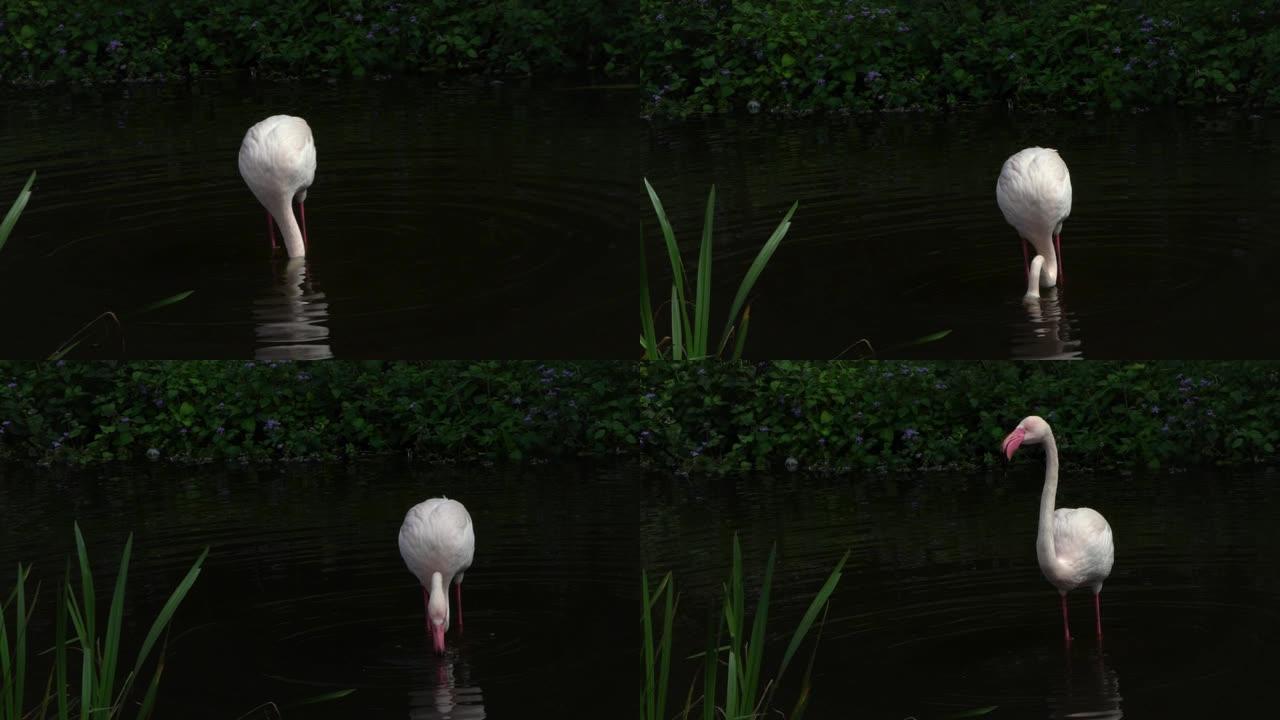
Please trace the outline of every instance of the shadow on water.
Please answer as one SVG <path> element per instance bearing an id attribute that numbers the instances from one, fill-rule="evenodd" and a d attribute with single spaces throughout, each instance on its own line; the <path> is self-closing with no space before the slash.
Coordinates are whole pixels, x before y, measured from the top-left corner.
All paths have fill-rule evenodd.
<path id="1" fill-rule="evenodd" d="M 1083 355 L 1083 343 L 1073 322 L 1074 318 L 1065 310 L 1062 295 L 1066 292 L 1056 288 L 1043 290 L 1040 298 L 1023 298 L 1021 303 L 1025 311 L 1025 322 L 1016 323 L 1012 335 L 1012 356 L 1016 358 L 1039 359 L 1080 359 Z"/>
<path id="2" fill-rule="evenodd" d="M 442 468 L 382 459 L 345 465 L 173 468 L 159 465 L 71 474 L 0 466 L 0 565 L 12 569 L 20 558 L 35 565 L 32 578 L 50 585 L 63 571 L 63 556 L 73 548 L 72 519 L 77 517 L 94 553 L 98 589 L 111 587 L 114 562 L 129 530 L 136 534 L 126 618 L 151 617 L 200 547 L 212 546 L 203 572 L 175 618 L 161 690 L 160 716 L 229 720 L 272 701 L 285 718 L 413 717 L 418 718 L 579 717 L 634 701 L 635 606 L 638 601 L 637 473 L 625 469 L 564 463 L 531 469 Z M 421 590 L 400 557 L 395 539 L 406 509 L 425 497 L 442 494 L 465 501 L 478 530 L 475 563 L 465 576 L 465 632 L 449 631 L 446 656 L 436 657 L 425 629 Z M 355 690 L 341 699 L 291 708 L 297 701 L 345 689 Z M 52 637 L 51 617 L 37 611 L 35 638 Z"/>
<path id="3" fill-rule="evenodd" d="M 649 479 L 640 527 L 643 564 L 652 571 L 672 571 L 682 591 L 675 657 L 683 657 L 703 649 L 707 605 L 718 599 L 733 532 L 740 533 L 751 582 L 757 582 L 770 544 L 777 540 L 779 556 L 769 620 L 778 632 L 768 640 L 766 665 L 778 662 L 791 630 L 819 585 L 845 550 L 851 551 L 819 647 L 809 714 L 813 718 L 871 717 L 934 720 L 996 705 L 992 718 L 1134 717 L 1189 718 L 1244 717 L 1269 715 L 1280 660 L 1271 650 L 1280 639 L 1280 500 L 1273 491 L 1280 469 L 1105 476 L 1067 471 L 1059 490 L 1059 507 L 1094 507 L 1106 516 L 1116 535 L 1116 566 L 1102 594 L 1103 644 L 1094 638 L 1092 598 L 1086 591 L 1068 595 L 1074 640 L 1068 650 L 1062 642 L 1058 595 L 1038 570 L 1034 548 L 1042 468 L 1015 464 L 1007 474 L 894 476 L 851 480 L 761 476 L 693 487 L 663 478 Z M 683 697 L 696 665 L 675 663 L 672 696 Z M 784 677 L 781 695 L 797 691 Z"/>

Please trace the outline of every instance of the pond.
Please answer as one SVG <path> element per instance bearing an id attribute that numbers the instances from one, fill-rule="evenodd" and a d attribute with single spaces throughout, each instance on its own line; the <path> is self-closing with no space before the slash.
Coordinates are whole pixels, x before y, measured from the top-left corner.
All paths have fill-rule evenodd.
<path id="1" fill-rule="evenodd" d="M 129 531 L 136 533 L 127 615 L 135 642 L 203 546 L 212 546 L 205 569 L 177 615 L 170 637 L 159 715 L 195 718 L 239 718 L 269 700 L 281 706 L 284 718 L 412 717 L 416 718 L 573 717 L 629 713 L 635 702 L 635 612 L 638 605 L 637 478 L 621 469 L 583 465 L 548 465 L 526 470 L 438 467 L 395 461 L 367 461 L 350 465 L 180 469 L 158 466 L 69 474 L 6 468 L 0 478 L 0 587 L 10 588 L 16 561 L 32 562 L 48 593 L 73 547 L 72 520 L 78 518 L 94 561 L 99 598 L 108 596 L 120 550 Z M 476 560 L 465 576 L 465 633 L 449 630 L 447 655 L 437 659 L 425 632 L 421 590 L 399 555 L 396 537 L 405 512 L 413 503 L 441 493 L 465 502 L 476 526 Z M 350 687 L 356 691 L 343 699 L 289 710 L 290 702 Z M 51 633 L 50 594 L 41 594 L 46 611 L 36 613 L 42 632 Z"/>
<path id="2" fill-rule="evenodd" d="M 1280 353 L 1280 335 L 1268 330 L 1280 321 L 1280 306 L 1268 271 L 1280 260 L 1280 123 L 1273 117 L 1156 113 L 1110 116 L 995 114 L 973 112 L 944 116 L 885 114 L 845 119 L 744 116 L 652 125 L 644 170 L 662 197 L 679 237 L 696 244 L 708 186 L 717 183 L 715 281 L 720 314 L 748 265 L 793 202 L 801 202 L 790 231 L 757 286 L 747 350 L 756 357 L 822 359 L 865 355 L 865 338 L 882 357 L 1002 358 L 1271 358 Z M 1006 224 L 995 200 L 995 181 L 1006 157 L 1032 144 L 1058 148 L 1070 169 L 1074 207 L 1062 232 L 1065 285 L 1036 304 L 1023 305 L 1025 283 L 1017 233 Z M 952 333 L 936 343 L 912 346 L 911 341 L 948 329 Z M 649 227 L 649 243 L 660 243 L 656 227 Z"/>
<path id="3" fill-rule="evenodd" d="M 633 89 L 513 84 L 446 86 L 424 79 L 335 83 L 207 81 L 194 85 L 151 85 L 10 93 L 0 100 L 0 204 L 6 210 L 32 169 L 39 172 L 36 189 L 14 236 L 0 255 L 0 301 L 8 311 L 0 350 L 4 357 L 43 357 L 102 311 L 121 313 L 125 333 L 101 329 L 77 353 L 87 357 L 196 358 L 560 358 L 634 357 L 637 219 L 643 194 L 639 168 L 642 132 Z M 307 118 L 317 142 L 319 168 L 306 205 L 311 248 L 305 263 L 272 257 L 262 210 L 239 175 L 236 158 L 244 132 L 255 122 L 278 112 Z M 189 289 L 196 292 L 178 305 L 131 318 L 130 311 Z"/>
<path id="4" fill-rule="evenodd" d="M 842 553 L 852 551 L 834 598 L 816 662 L 810 718 L 935 718 L 997 705 L 992 718 L 1132 717 L 1137 718 L 1247 717 L 1269 714 L 1280 661 L 1272 650 L 1280 638 L 1280 501 L 1273 492 L 1280 470 L 1106 476 L 1072 472 L 1068 458 L 1057 505 L 1094 507 L 1107 518 L 1114 531 L 1117 561 L 1101 596 L 1104 638 L 1101 648 L 1094 638 L 1091 593 L 1079 590 L 1068 595 L 1074 642 L 1065 650 L 1057 591 L 1041 576 L 1034 552 L 1042 468 L 1021 464 L 1004 473 L 963 476 L 943 473 L 847 481 L 768 476 L 696 487 L 683 481 L 651 480 L 647 485 L 641 549 L 647 569 L 673 572 L 681 597 L 677 657 L 702 650 L 709 602 L 718 601 L 734 531 L 739 532 L 755 589 L 773 541 L 779 552 L 766 667 L 775 667 L 800 616 Z M 673 695 L 681 699 L 698 663 L 691 661 L 673 668 Z M 789 673 L 781 693 L 795 692 L 798 677 Z"/>

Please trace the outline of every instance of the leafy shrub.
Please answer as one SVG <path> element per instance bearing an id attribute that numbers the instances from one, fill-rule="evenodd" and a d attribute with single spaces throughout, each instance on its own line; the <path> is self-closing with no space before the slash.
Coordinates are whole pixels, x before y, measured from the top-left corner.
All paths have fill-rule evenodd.
<path id="1" fill-rule="evenodd" d="M 496 0 L 479 4 L 462 0 L 424 0 L 401 2 L 362 0 L 231 0 L 215 3 L 180 0 L 171 3 L 105 4 L 87 0 L 31 1 L 8 3 L 0 13 L 0 81 L 14 83 L 109 80 L 191 75 L 251 68 L 269 75 L 320 75 L 452 71 L 521 75 L 576 70 L 592 65 L 615 77 L 630 71 L 630 40 L 625 32 L 613 34 L 622 25 L 620 7 L 581 0 Z"/>
<path id="2" fill-rule="evenodd" d="M 973 469 L 999 463 L 998 442 L 1025 414 L 1041 414 L 1054 425 L 1066 462 L 1076 467 L 1181 466 L 1275 462 L 1280 433 L 1280 365 L 1269 363 L 1007 363 L 806 362 L 722 363 L 345 362 L 283 363 L 196 361 L 192 362 L 71 363 L 0 363 L 0 459 L 84 464 L 149 458 L 179 461 L 329 459 L 366 453 L 409 452 L 432 461 L 498 460 L 539 462 L 568 456 L 626 454 L 681 472 L 735 472 L 793 467 L 813 472 L 898 471 L 938 468 Z"/>
<path id="3" fill-rule="evenodd" d="M 877 4 L 839 0 L 717 1 L 641 0 L 641 74 L 647 108 L 652 113 L 677 115 L 759 107 L 784 111 L 822 110 L 939 109 L 965 104 L 1012 104 L 1061 108 L 1132 108 L 1152 105 L 1229 103 L 1276 106 L 1280 97 L 1280 6 L 1241 0 L 1081 3 L 1059 0 L 1011 3 L 986 2 Z"/>

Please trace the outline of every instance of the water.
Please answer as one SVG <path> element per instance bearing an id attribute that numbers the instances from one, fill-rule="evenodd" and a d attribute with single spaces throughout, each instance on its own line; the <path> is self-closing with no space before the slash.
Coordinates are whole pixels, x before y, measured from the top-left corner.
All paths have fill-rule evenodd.
<path id="1" fill-rule="evenodd" d="M 0 587 L 9 588 L 18 558 L 33 563 L 48 592 L 73 548 L 72 520 L 78 518 L 96 565 L 99 596 L 108 595 L 120 549 L 129 530 L 136 532 L 127 636 L 140 638 L 154 614 L 205 544 L 212 548 L 204 571 L 178 613 L 170 638 L 159 715 L 197 718 L 239 718 L 269 700 L 281 706 L 283 717 L 351 718 L 605 717 L 634 707 L 638 556 L 635 476 L 622 470 L 585 466 L 544 466 L 536 470 L 451 469 L 379 461 L 343 466 L 300 465 L 286 468 L 177 470 L 157 466 L 74 475 L 6 468 L 0 478 Z M 449 631 L 447 656 L 437 659 L 425 634 L 421 591 L 399 556 L 396 537 L 405 510 L 417 501 L 440 493 L 465 501 L 477 529 L 476 558 L 463 583 L 465 632 Z M 347 687 L 357 692 L 341 700 L 290 710 L 287 703 Z M 51 633 L 48 612 L 37 612 L 42 632 Z M 259 710 L 249 718 L 275 717 Z"/>
<path id="2" fill-rule="evenodd" d="M 10 309 L 0 350 L 4 357 L 42 357 L 106 309 L 126 315 L 124 338 L 104 325 L 78 353 L 91 357 L 248 358 L 632 357 L 634 348 L 635 290 L 636 265 L 635 241 L 642 191 L 639 166 L 641 126 L 635 110 L 635 90 L 503 85 L 441 87 L 429 80 L 281 84 L 224 82 L 11 93 L 0 102 L 0 201 L 6 209 L 32 169 L 40 172 L 30 205 L 0 260 L 0 302 Z M 284 112 L 306 117 L 316 137 L 319 168 L 306 205 L 311 249 L 305 264 L 271 258 L 263 211 L 239 177 L 236 158 L 245 129 L 267 115 Z M 129 311 L 188 289 L 196 292 L 182 304 L 130 319 Z M 624 322 L 629 332 L 597 332 Z"/>
<path id="3" fill-rule="evenodd" d="M 1280 305 L 1269 270 L 1280 258 L 1280 125 L 1275 118 L 1225 114 L 1206 117 L 1164 113 L 1103 117 L 967 113 L 941 117 L 897 113 L 848 119 L 815 118 L 784 120 L 769 116 L 725 117 L 685 123 L 656 123 L 649 135 L 645 172 L 663 198 L 679 237 L 696 244 L 708 185 L 717 183 L 716 314 L 721 314 L 749 263 L 794 200 L 802 203 L 788 235 L 757 287 L 748 347 L 754 356 L 823 359 L 860 356 L 866 348 L 847 348 L 865 337 L 882 356 L 956 358 L 1271 358 L 1279 352 Z M 1032 144 L 1059 148 L 1069 166 L 1074 190 L 1074 209 L 1063 230 L 1064 288 L 1028 308 L 1020 301 L 1025 288 L 1018 237 L 995 205 L 995 182 L 1003 162 L 1011 153 Z M 953 333 L 938 343 L 904 348 L 902 344 L 944 329 Z M 661 242 L 653 226 L 649 242 Z"/>
<path id="4" fill-rule="evenodd" d="M 684 482 L 649 481 L 641 526 L 643 562 L 652 570 L 672 570 L 682 594 L 678 652 L 702 650 L 708 604 L 719 597 L 733 532 L 740 532 L 755 588 L 773 540 L 780 548 L 766 667 L 776 667 L 796 622 L 844 550 L 852 550 L 821 640 L 809 718 L 934 718 L 995 705 L 994 718 L 1202 718 L 1264 716 L 1274 704 L 1273 682 L 1280 665 L 1271 649 L 1280 638 L 1280 506 L 1273 491 L 1280 469 L 1141 476 L 1099 476 L 1072 472 L 1067 458 L 1058 505 L 1094 507 L 1107 517 L 1116 537 L 1116 564 L 1101 596 L 1105 638 L 1100 650 L 1094 636 L 1091 594 L 1080 590 L 1069 595 L 1074 643 L 1064 651 L 1057 593 L 1039 573 L 1034 548 L 1042 469 L 1022 463 L 1006 474 L 964 476 L 936 474 L 847 481 L 760 477 L 696 488 Z M 672 669 L 680 699 L 697 663 L 689 662 Z"/>

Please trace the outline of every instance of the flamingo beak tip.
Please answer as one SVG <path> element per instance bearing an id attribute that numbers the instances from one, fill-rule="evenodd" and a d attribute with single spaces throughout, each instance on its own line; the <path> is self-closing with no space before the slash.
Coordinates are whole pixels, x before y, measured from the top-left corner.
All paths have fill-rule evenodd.
<path id="1" fill-rule="evenodd" d="M 1021 428 L 1017 428 L 1008 435 L 1004 440 L 1002 444 L 1002 449 L 1007 461 L 1011 459 L 1016 451 L 1022 443 L 1026 432 Z"/>

